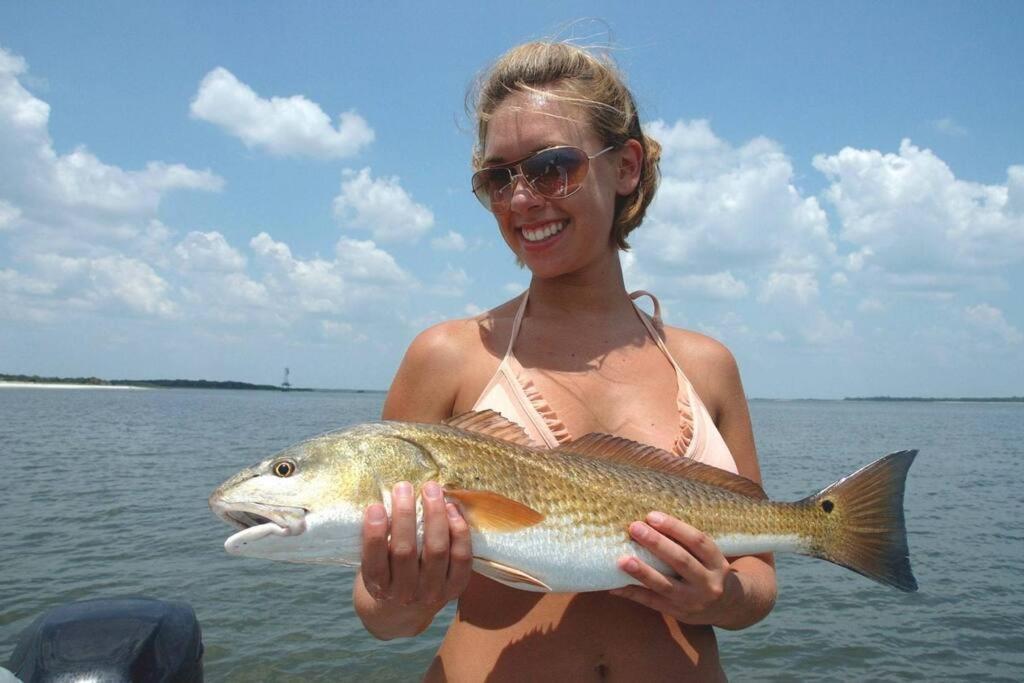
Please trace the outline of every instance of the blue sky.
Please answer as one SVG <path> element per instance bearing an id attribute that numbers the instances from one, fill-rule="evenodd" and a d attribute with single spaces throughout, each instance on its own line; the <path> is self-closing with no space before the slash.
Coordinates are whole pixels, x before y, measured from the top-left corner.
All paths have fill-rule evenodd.
<path id="1" fill-rule="evenodd" d="M 0 372 L 115 377 L 184 377 L 277 383 L 287 365 L 296 385 L 385 389 L 410 339 L 431 323 L 488 309 L 520 291 L 528 283 L 468 188 L 472 122 L 464 112 L 464 95 L 475 74 L 506 49 L 524 40 L 553 36 L 608 46 L 633 86 L 648 128 L 664 144 L 663 185 L 625 260 L 628 284 L 658 293 L 669 322 L 716 336 L 734 350 L 750 396 L 784 398 L 883 395 L 1024 395 L 1024 81 L 1024 6 L 1019 3 L 643 3 L 448 3 L 436 10 L 423 3 L 254 3 L 5 3 L 0 6 Z"/>

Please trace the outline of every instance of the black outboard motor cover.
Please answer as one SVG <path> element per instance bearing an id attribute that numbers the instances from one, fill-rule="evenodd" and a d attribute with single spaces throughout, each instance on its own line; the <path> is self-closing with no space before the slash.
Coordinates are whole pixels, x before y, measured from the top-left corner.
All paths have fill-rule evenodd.
<path id="1" fill-rule="evenodd" d="M 191 606 L 182 602 L 169 602 L 148 598 L 118 598 L 89 600 L 58 606 L 43 614 L 22 632 L 7 667 L 25 683 L 86 680 L 107 682 L 148 681 L 172 683 L 193 683 L 203 681 L 202 660 L 203 648 L 199 623 Z"/>

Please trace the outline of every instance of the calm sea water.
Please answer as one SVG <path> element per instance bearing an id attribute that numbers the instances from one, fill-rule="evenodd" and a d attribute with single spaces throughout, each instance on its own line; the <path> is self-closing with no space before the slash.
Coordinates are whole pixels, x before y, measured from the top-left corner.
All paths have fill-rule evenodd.
<path id="1" fill-rule="evenodd" d="M 221 546 L 230 529 L 211 514 L 205 500 L 214 487 L 235 471 L 305 437 L 379 416 L 382 394 L 164 390 L 140 391 L 5 389 L 0 390 L 0 461 L 4 480 L 0 545 L 0 662 L 6 662 L 20 631 L 42 610 L 72 600 L 133 594 L 188 601 L 195 608 L 204 630 L 206 672 L 211 681 L 415 680 L 429 662 L 450 617 L 450 607 L 421 638 L 381 644 L 364 633 L 350 606 L 352 572 L 344 568 L 292 565 L 229 557 Z M 793 402 L 753 401 L 751 405 L 766 487 L 772 498 L 801 498 L 889 451 L 913 447 L 922 451 L 910 473 L 906 502 L 911 553 L 921 592 L 905 595 L 821 561 L 789 556 L 779 557 L 780 596 L 774 612 L 762 623 L 741 632 L 719 632 L 725 670 L 734 680 L 1021 680 L 1024 676 L 1024 600 L 1020 586 L 1024 561 L 1024 404 Z"/>

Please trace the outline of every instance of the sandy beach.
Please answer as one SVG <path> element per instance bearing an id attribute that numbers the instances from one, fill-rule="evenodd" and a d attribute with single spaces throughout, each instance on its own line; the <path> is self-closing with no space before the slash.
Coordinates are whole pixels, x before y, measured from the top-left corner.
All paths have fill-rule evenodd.
<path id="1" fill-rule="evenodd" d="M 15 382 L 0 381 L 0 389 L 7 388 L 25 388 L 48 389 L 85 389 L 118 390 L 147 390 L 147 387 L 99 385 L 79 384 L 47 383 Z"/>

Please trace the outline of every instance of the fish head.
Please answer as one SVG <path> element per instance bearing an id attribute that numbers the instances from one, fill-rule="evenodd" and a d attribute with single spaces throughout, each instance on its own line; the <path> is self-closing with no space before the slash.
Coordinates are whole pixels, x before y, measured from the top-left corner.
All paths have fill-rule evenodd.
<path id="1" fill-rule="evenodd" d="M 438 466 L 426 450 L 406 439 L 393 423 L 369 423 L 326 434 L 298 443 L 251 467 L 245 468 L 226 481 L 210 496 L 209 503 L 215 515 L 240 530 L 224 542 L 228 554 L 294 562 L 359 564 L 363 517 L 366 507 L 374 503 L 384 503 L 390 511 L 390 489 L 398 481 L 411 481 L 415 487 L 438 475 Z"/>

